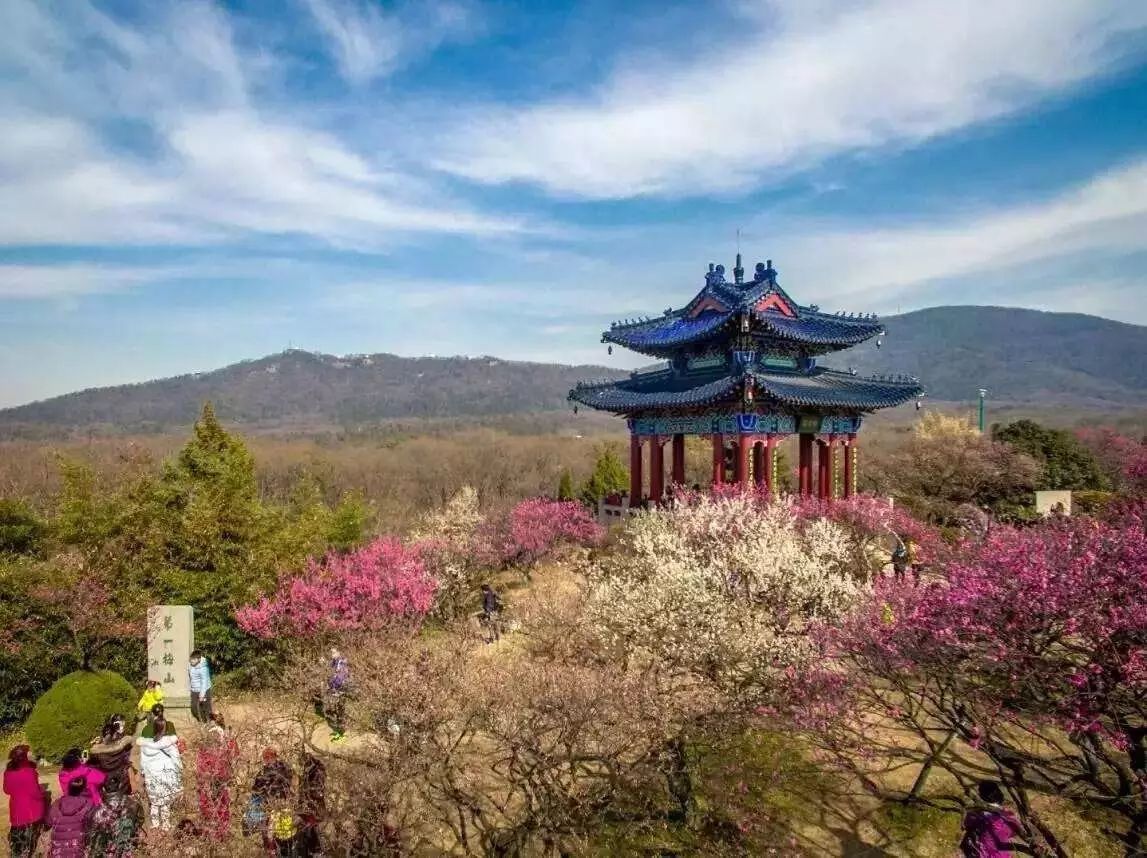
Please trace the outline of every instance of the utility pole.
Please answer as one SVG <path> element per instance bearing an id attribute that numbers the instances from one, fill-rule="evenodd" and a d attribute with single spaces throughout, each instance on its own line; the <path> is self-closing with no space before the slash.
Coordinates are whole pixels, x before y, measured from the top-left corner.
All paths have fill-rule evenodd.
<path id="1" fill-rule="evenodd" d="M 980 433 L 983 434 L 985 430 L 985 399 L 988 392 L 986 388 L 978 388 L 979 399 L 978 420 Z"/>

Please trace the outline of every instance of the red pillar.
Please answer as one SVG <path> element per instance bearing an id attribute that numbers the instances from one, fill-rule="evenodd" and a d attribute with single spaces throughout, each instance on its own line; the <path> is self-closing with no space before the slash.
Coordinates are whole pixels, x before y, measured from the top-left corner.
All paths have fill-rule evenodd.
<path id="1" fill-rule="evenodd" d="M 828 442 L 818 440 L 816 443 L 818 451 L 818 489 L 817 496 L 822 500 L 827 500 L 829 496 L 829 484 L 830 446 Z"/>
<path id="2" fill-rule="evenodd" d="M 684 485 L 685 481 L 685 436 L 681 433 L 677 433 L 672 436 L 672 483 L 679 485 Z"/>
<path id="3" fill-rule="evenodd" d="M 664 457 L 663 438 L 655 435 L 650 439 L 650 496 L 652 503 L 657 504 L 663 502 L 665 492 L 664 481 Z"/>
<path id="4" fill-rule="evenodd" d="M 752 447 L 753 471 L 753 476 L 754 482 L 757 487 L 764 485 L 766 481 L 765 449 L 765 442 L 760 440 L 754 439 Z"/>
<path id="5" fill-rule="evenodd" d="M 630 508 L 641 507 L 643 486 L 642 471 L 642 441 L 640 436 L 633 434 L 631 438 L 630 475 Z"/>
<path id="6" fill-rule="evenodd" d="M 770 495 L 774 497 L 777 493 L 776 468 L 776 446 L 777 440 L 776 436 L 769 435 L 764 442 L 764 450 L 763 475 L 764 483 Z"/>
<path id="7" fill-rule="evenodd" d="M 749 483 L 749 452 L 752 441 L 751 436 L 743 435 L 738 435 L 735 460 L 735 482 L 739 484 L 742 490 L 747 490 Z"/>
<path id="8" fill-rule="evenodd" d="M 850 434 L 844 450 L 844 479 L 843 494 L 845 498 L 852 497 L 856 492 L 858 444 L 856 434 Z"/>
<path id="9" fill-rule="evenodd" d="M 723 484 L 724 480 L 724 442 L 723 435 L 719 433 L 712 434 L 712 477 L 711 481 L 713 486 L 717 486 Z"/>
<path id="10" fill-rule="evenodd" d="M 801 497 L 812 496 L 812 460 L 813 436 L 808 433 L 801 433 L 799 437 L 798 490 Z"/>

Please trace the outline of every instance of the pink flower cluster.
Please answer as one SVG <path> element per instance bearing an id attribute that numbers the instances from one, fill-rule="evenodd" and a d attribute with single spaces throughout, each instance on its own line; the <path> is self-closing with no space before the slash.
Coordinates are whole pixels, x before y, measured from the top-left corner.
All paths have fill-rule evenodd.
<path id="1" fill-rule="evenodd" d="M 375 629 L 397 621 L 419 622 L 431 608 L 438 584 L 428 572 L 418 545 L 407 546 L 394 537 L 384 537 L 347 554 L 331 553 L 319 560 L 311 560 L 302 576 L 283 578 L 276 593 L 236 612 L 237 623 L 244 631 L 265 639 L 277 636 L 314 637 L 333 632 Z"/>
<path id="2" fill-rule="evenodd" d="M 605 531 L 581 504 L 571 501 L 556 501 L 543 498 L 536 498 L 521 502 L 504 515 L 490 519 L 479 533 L 480 550 L 486 562 L 498 566 L 532 565 L 553 551 L 558 545 L 569 544 L 589 546 L 599 544 L 604 537 Z"/>
<path id="3" fill-rule="evenodd" d="M 1116 735 L 1127 706 L 1147 692 L 1147 530 L 1142 507 L 1124 509 L 1119 518 L 1107 522 L 1081 518 L 1024 529 L 998 528 L 982 543 L 965 543 L 941 565 L 946 582 L 920 588 L 886 583 L 878 588 L 867 610 L 854 617 L 834 638 L 839 648 L 882 668 L 950 678 L 978 709 L 1054 718 L 1070 730 L 1100 730 Z"/>
<path id="4" fill-rule="evenodd" d="M 1113 477 L 1117 489 L 1139 496 L 1147 495 L 1147 444 L 1121 434 L 1109 427 L 1079 429 L 1076 433 L 1077 437 L 1097 458 L 1106 472 Z"/>
<path id="5" fill-rule="evenodd" d="M 311 638 L 337 632 L 371 630 L 396 622 L 420 622 L 433 607 L 437 592 L 450 580 L 450 569 L 473 563 L 495 566 L 532 565 L 562 544 L 597 545 L 605 532 L 579 503 L 534 499 L 521 502 L 503 515 L 493 517 L 481 525 L 472 538 L 430 537 L 407 543 L 393 537 L 380 538 L 366 546 L 346 554 L 332 552 L 318 560 L 311 559 L 302 575 L 282 577 L 276 592 L 236 611 L 237 622 L 244 631 L 262 638 L 281 636 Z"/>

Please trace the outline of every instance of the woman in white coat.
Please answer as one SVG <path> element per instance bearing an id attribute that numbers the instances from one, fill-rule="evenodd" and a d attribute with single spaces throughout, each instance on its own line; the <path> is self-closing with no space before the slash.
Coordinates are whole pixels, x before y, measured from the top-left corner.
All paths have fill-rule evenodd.
<path id="1" fill-rule="evenodd" d="M 168 831 L 171 827 L 171 806 L 182 793 L 183 766 L 178 738 L 172 726 L 165 719 L 157 718 L 151 727 L 146 729 L 138 743 L 140 751 L 140 765 L 150 806 L 150 821 L 152 827 Z"/>

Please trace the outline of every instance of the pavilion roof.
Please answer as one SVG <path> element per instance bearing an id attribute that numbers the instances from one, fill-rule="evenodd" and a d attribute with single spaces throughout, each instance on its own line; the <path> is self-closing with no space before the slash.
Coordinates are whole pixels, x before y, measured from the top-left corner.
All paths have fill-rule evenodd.
<path id="1" fill-rule="evenodd" d="M 685 409 L 725 402 L 742 402 L 744 385 L 751 381 L 756 401 L 773 401 L 789 408 L 841 409 L 851 412 L 865 412 L 900 405 L 913 399 L 924 391 L 917 379 L 904 376 L 862 376 L 818 367 L 809 373 L 785 372 L 767 372 L 755 367 L 705 376 L 681 376 L 669 370 L 635 374 L 622 381 L 581 384 L 570 392 L 570 399 L 596 409 L 618 413 L 638 413 L 649 410 Z"/>
<path id="2" fill-rule="evenodd" d="M 718 266 L 706 275 L 706 285 L 688 304 L 678 310 L 668 309 L 662 317 L 615 324 L 602 334 L 602 341 L 617 344 L 641 353 L 657 356 L 667 356 L 683 346 L 733 334 L 738 317 L 746 313 L 755 322 L 757 331 L 782 340 L 804 345 L 814 352 L 835 350 L 857 344 L 881 333 L 884 327 L 875 315 L 854 315 L 823 313 L 818 307 L 798 305 L 777 283 L 775 270 L 770 265 L 758 264 L 753 281 L 742 282 L 738 261 L 737 279 L 731 282 L 725 280 L 723 266 Z"/>

